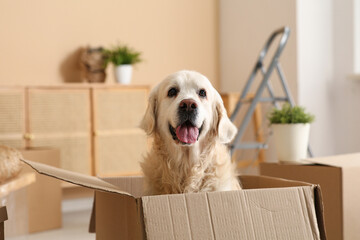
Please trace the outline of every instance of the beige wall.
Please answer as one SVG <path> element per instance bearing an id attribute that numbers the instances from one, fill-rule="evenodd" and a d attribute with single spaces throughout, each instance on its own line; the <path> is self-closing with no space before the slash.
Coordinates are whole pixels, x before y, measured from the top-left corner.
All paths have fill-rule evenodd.
<path id="1" fill-rule="evenodd" d="M 154 84 L 170 73 L 183 69 L 193 69 L 201 72 L 210 78 L 216 86 L 219 77 L 218 60 L 218 0 L 156 0 L 152 1 L 142 0 L 105 0 L 101 1 L 89 0 L 63 1 L 31 0 L 1 0 L 0 5 L 0 85 L 38 85 L 51 85 L 77 81 L 80 75 L 77 63 L 79 48 L 88 45 L 95 47 L 100 45 L 109 46 L 118 42 L 125 43 L 143 52 L 143 57 L 145 61 L 136 67 L 133 78 L 133 84 Z M 108 83 L 114 83 L 112 69 L 108 68 Z"/>
<path id="2" fill-rule="evenodd" d="M 235 0 L 220 0 L 220 61 L 221 91 L 241 91 L 245 84 L 248 78 L 262 47 L 264 46 L 265 42 L 273 31 L 283 26 L 289 26 L 291 30 L 289 41 L 280 59 L 280 62 L 287 78 L 292 95 L 297 99 L 297 60 L 296 41 L 297 37 L 296 20 L 296 0 L 275 0 L 271 1 L 267 0 L 241 1 Z M 273 80 L 275 89 L 280 90 L 280 85 L 277 84 L 277 80 L 276 76 Z"/>

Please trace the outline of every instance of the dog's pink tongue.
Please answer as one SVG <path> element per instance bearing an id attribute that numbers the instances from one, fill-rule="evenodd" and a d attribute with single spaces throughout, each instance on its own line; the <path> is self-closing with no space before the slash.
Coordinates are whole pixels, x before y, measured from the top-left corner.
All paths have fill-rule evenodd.
<path id="1" fill-rule="evenodd" d="M 189 144 L 192 144 L 196 142 L 199 134 L 199 129 L 193 126 L 185 125 L 186 124 L 182 125 L 181 125 L 176 128 L 176 133 L 177 137 L 181 142 Z"/>

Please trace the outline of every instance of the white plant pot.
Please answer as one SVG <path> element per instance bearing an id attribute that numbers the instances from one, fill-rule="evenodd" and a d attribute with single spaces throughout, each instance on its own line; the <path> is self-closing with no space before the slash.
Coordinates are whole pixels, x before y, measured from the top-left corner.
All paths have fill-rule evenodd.
<path id="1" fill-rule="evenodd" d="M 304 124 L 272 124 L 276 147 L 278 159 L 281 162 L 295 162 L 300 163 L 303 158 L 304 160 L 307 156 L 307 151 L 309 139 L 310 129 L 310 123 Z"/>
<path id="2" fill-rule="evenodd" d="M 130 84 L 132 76 L 132 65 L 130 64 L 124 64 L 115 67 L 115 76 L 118 83 L 123 84 Z"/>

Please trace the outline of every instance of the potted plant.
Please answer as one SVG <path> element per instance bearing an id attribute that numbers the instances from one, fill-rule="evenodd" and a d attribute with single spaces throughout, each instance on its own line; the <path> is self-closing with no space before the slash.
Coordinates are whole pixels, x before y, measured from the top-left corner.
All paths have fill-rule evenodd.
<path id="1" fill-rule="evenodd" d="M 290 104 L 284 104 L 282 109 L 273 109 L 270 113 L 268 117 L 272 127 L 274 135 L 278 159 L 279 161 L 284 162 L 299 162 L 307 156 L 307 151 L 309 139 L 310 129 L 310 125 L 314 120 L 314 115 L 305 112 L 304 108 L 299 106 L 291 107 Z"/>
<path id="2" fill-rule="evenodd" d="M 142 61 L 140 57 L 141 53 L 134 50 L 125 45 L 117 45 L 110 49 L 106 49 L 104 50 L 105 62 L 106 65 L 110 62 L 114 64 L 115 70 L 115 76 L 118 82 L 122 84 L 128 84 L 131 82 L 132 72 L 133 65 Z"/>

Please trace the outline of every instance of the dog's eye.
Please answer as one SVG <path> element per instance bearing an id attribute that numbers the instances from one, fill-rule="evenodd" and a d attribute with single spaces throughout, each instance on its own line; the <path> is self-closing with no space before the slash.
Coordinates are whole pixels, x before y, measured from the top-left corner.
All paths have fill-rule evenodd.
<path id="1" fill-rule="evenodd" d="M 173 97 L 177 95 L 178 91 L 176 88 L 171 88 L 168 92 L 168 97 Z"/>
<path id="2" fill-rule="evenodd" d="M 198 94 L 199 94 L 200 97 L 205 98 L 206 96 L 206 91 L 203 89 L 201 89 Z"/>

